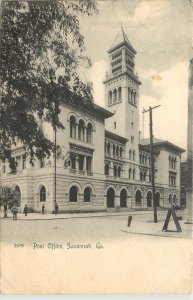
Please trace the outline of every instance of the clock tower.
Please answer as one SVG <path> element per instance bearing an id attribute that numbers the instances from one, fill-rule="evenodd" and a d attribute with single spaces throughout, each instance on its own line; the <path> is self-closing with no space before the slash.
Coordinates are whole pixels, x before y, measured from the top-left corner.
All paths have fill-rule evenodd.
<path id="1" fill-rule="evenodd" d="M 138 145 L 139 143 L 139 86 L 141 83 L 138 77 L 135 73 L 135 59 L 136 51 L 131 44 L 122 28 L 108 51 L 109 57 L 109 70 L 106 74 L 106 77 L 104 81 L 105 89 L 105 107 L 115 115 L 105 121 L 105 127 L 107 130 L 126 138 L 129 140 L 126 146 L 126 153 L 125 158 L 128 158 L 129 149 L 135 152 L 135 160 L 138 161 L 139 155 Z"/>

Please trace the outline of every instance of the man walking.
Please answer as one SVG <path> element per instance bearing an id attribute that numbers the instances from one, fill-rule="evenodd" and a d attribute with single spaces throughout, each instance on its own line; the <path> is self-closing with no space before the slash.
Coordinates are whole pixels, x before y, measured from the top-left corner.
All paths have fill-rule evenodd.
<path id="1" fill-rule="evenodd" d="M 27 205 L 25 203 L 24 211 L 23 211 L 25 215 L 26 216 L 27 216 L 28 210 Z"/>
<path id="2" fill-rule="evenodd" d="M 55 202 L 55 215 L 57 215 L 58 211 L 58 207 L 59 209 L 57 202 Z"/>

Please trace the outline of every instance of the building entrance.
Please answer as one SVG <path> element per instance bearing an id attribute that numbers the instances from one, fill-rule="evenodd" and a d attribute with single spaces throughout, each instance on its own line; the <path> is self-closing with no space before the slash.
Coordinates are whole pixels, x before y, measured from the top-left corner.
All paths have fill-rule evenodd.
<path id="1" fill-rule="evenodd" d="M 107 192 L 107 208 L 114 208 L 115 206 L 115 193 L 113 188 L 109 188 Z"/>

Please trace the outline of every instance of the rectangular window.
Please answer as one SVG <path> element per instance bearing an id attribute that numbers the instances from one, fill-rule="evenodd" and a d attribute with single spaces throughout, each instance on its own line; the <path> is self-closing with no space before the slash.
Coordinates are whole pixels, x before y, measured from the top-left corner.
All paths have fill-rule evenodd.
<path id="1" fill-rule="evenodd" d="M 86 168 L 87 172 L 91 173 L 92 171 L 92 157 L 86 157 Z"/>
<path id="2" fill-rule="evenodd" d="M 45 162 L 44 158 L 41 158 L 40 161 L 40 168 L 44 168 L 45 166 Z"/>
<path id="3" fill-rule="evenodd" d="M 26 169 L 26 157 L 24 156 L 22 156 L 22 169 Z"/>

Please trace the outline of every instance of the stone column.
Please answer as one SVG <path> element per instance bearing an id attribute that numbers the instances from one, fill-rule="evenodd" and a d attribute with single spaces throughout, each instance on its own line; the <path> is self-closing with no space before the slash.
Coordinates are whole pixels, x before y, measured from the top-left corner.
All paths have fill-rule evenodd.
<path id="1" fill-rule="evenodd" d="M 76 129 L 75 134 L 77 140 L 78 138 L 78 123 L 76 123 Z"/>
<path id="2" fill-rule="evenodd" d="M 87 127 L 85 125 L 84 130 L 84 142 L 88 141 L 87 140 Z"/>
<path id="3" fill-rule="evenodd" d="M 83 156 L 83 171 L 86 172 L 86 161 L 87 157 L 85 156 Z"/>

